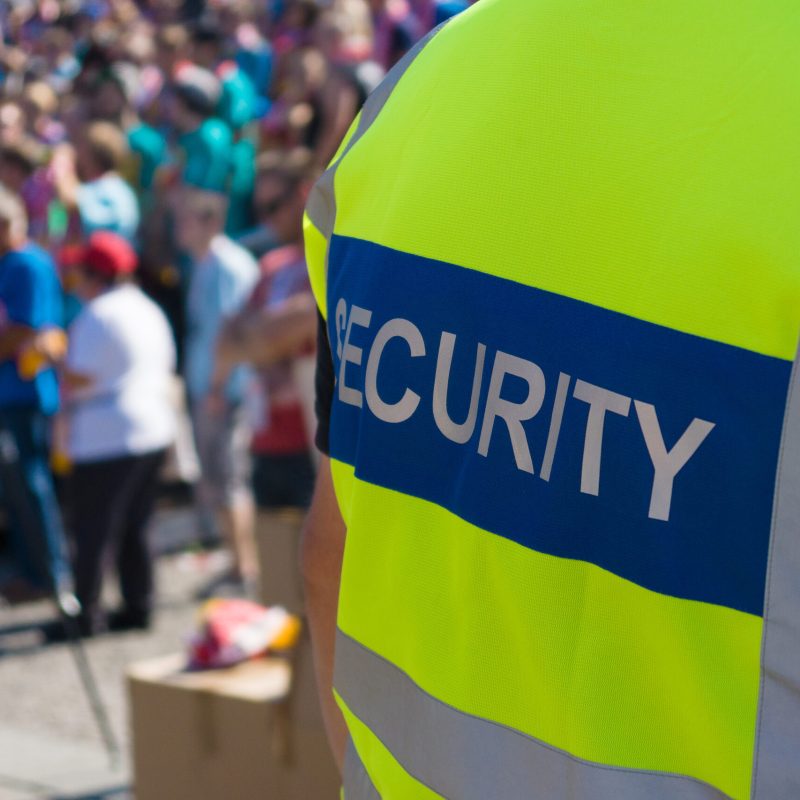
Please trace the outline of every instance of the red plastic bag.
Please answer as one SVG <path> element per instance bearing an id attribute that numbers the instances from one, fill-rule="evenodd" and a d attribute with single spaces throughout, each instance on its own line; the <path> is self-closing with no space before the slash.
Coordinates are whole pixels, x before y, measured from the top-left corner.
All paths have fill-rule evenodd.
<path id="1" fill-rule="evenodd" d="M 250 601 L 238 599 L 213 599 L 202 605 L 199 616 L 199 629 L 191 639 L 189 657 L 190 669 L 209 669 L 227 667 L 264 654 L 268 651 L 290 649 L 297 641 L 301 627 L 300 620 L 279 606 L 265 607 Z"/>

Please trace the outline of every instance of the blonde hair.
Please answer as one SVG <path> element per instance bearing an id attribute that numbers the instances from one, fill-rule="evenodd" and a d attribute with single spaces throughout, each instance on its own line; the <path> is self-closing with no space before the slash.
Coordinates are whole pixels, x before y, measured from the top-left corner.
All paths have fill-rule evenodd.
<path id="1" fill-rule="evenodd" d="M 86 139 L 93 158 L 104 172 L 122 170 L 129 155 L 129 148 L 124 132 L 117 126 L 109 122 L 99 121 L 89 124 L 86 133 Z"/>
<path id="2" fill-rule="evenodd" d="M 55 113 L 58 109 L 59 103 L 58 96 L 52 87 L 43 81 L 36 81 L 27 85 L 23 91 L 23 98 L 34 106 L 39 113 L 51 115 Z"/>

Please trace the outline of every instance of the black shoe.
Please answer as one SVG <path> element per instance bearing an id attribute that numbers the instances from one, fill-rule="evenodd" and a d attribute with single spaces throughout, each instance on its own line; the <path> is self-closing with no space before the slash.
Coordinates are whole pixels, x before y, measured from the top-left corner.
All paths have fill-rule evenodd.
<path id="1" fill-rule="evenodd" d="M 258 588 L 256 579 L 243 578 L 232 569 L 220 575 L 215 577 L 195 592 L 195 600 L 202 601 L 218 598 L 231 598 L 256 600 L 258 596 Z"/>
<path id="2" fill-rule="evenodd" d="M 134 611 L 127 609 L 120 609 L 110 614 L 108 618 L 108 629 L 113 632 L 121 632 L 137 630 L 148 630 L 151 626 L 151 617 L 149 612 L 144 612 Z"/>
<path id="3" fill-rule="evenodd" d="M 22 578 L 15 577 L 3 582 L 0 586 L 0 595 L 11 605 L 15 605 L 48 599 L 52 597 L 52 590 L 34 585 Z"/>
<path id="4" fill-rule="evenodd" d="M 89 639 L 105 632 L 106 627 L 80 613 L 77 617 L 68 617 L 61 615 L 56 619 L 45 624 L 41 629 L 47 644 L 56 644 L 78 639 Z"/>

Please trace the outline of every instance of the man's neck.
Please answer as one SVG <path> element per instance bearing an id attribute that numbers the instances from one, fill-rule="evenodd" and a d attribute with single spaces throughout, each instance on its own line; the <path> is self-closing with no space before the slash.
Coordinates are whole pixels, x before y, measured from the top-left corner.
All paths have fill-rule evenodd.
<path id="1" fill-rule="evenodd" d="M 200 263 L 208 259 L 211 254 L 214 241 L 220 236 L 222 235 L 221 232 L 215 234 L 205 243 L 195 249 L 192 254 L 196 263 Z"/>
<path id="2" fill-rule="evenodd" d="M 195 133 L 200 130 L 207 118 L 197 115 L 195 115 L 187 121 L 183 135 L 190 135 Z"/>
<path id="3" fill-rule="evenodd" d="M 17 252 L 23 249 L 28 245 L 28 238 L 18 238 L 10 241 L 5 248 L 0 248 L 0 258 L 12 253 Z"/>

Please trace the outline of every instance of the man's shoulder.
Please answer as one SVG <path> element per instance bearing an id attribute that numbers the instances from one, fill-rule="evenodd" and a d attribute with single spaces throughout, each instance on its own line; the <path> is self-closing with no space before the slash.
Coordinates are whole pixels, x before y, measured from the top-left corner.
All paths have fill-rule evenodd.
<path id="1" fill-rule="evenodd" d="M 149 335 L 161 327 L 169 327 L 165 317 L 159 306 L 148 297 L 141 289 L 134 285 L 126 285 L 98 298 L 86 307 L 90 313 L 91 325 L 100 326 L 109 331 L 116 331 L 122 336 L 130 336 L 132 331 L 142 331 Z"/>
<path id="2" fill-rule="evenodd" d="M 7 253 L 0 258 L 0 269 L 7 274 L 14 272 L 18 275 L 25 273 L 41 275 L 48 277 L 55 274 L 55 263 L 50 255 L 42 248 L 36 244 L 30 243 L 19 249 Z"/>
<path id="3" fill-rule="evenodd" d="M 98 308 L 96 302 L 89 302 L 83 306 L 69 327 L 70 342 L 72 347 L 84 337 L 88 335 L 96 341 L 97 339 L 97 332 L 105 327 L 104 323 L 102 310 Z"/>
<path id="4" fill-rule="evenodd" d="M 230 128 L 223 120 L 213 117 L 204 121 L 196 133 L 196 138 L 208 144 L 216 146 L 223 144 L 227 145 L 232 140 L 232 134 Z"/>
<path id="5" fill-rule="evenodd" d="M 165 137 L 158 129 L 146 123 L 140 123 L 128 131 L 127 137 L 130 145 L 135 148 L 160 148 L 162 144 L 165 144 Z"/>
<path id="6" fill-rule="evenodd" d="M 306 268 L 304 250 L 301 246 L 291 244 L 277 247 L 264 254 L 259 261 L 259 264 L 262 275 L 273 275 L 284 270 L 291 269 Z"/>
<path id="7" fill-rule="evenodd" d="M 132 316 L 143 321 L 147 321 L 148 326 L 158 325 L 166 329 L 169 327 L 166 317 L 160 306 L 142 290 L 137 285 L 129 285 L 125 291 L 125 307 L 130 310 Z"/>
<path id="8" fill-rule="evenodd" d="M 121 175 L 115 173 L 111 173 L 104 176 L 95 182 L 97 192 L 107 196 L 110 195 L 117 197 L 123 196 L 128 197 L 135 197 L 135 193 L 133 189 Z"/>
<path id="9" fill-rule="evenodd" d="M 242 275 L 246 277 L 257 275 L 259 271 L 257 262 L 253 255 L 245 248 L 226 235 L 220 235 L 213 240 L 211 250 L 217 264 L 223 272 L 236 276 Z"/>
<path id="10" fill-rule="evenodd" d="M 115 320 L 120 318 L 120 307 L 114 300 L 112 293 L 98 296 L 85 303 L 70 327 L 71 334 L 78 330 L 95 330 L 112 326 Z"/>

